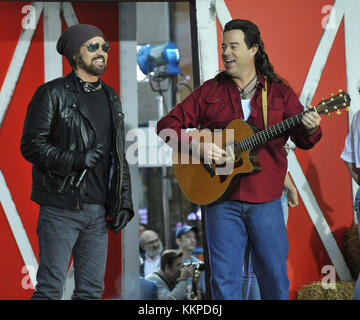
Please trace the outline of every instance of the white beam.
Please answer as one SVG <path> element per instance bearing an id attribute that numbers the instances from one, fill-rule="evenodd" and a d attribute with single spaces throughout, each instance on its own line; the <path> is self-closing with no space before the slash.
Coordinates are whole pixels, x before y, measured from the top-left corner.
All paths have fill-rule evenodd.
<path id="1" fill-rule="evenodd" d="M 232 17 L 226 5 L 224 0 L 215 0 L 215 4 L 216 12 L 217 17 L 222 28 L 223 30 L 224 28 L 226 23 L 232 20 Z"/>
<path id="2" fill-rule="evenodd" d="M 289 170 L 310 217 L 335 268 L 340 280 L 345 281 L 353 279 L 351 274 L 340 250 L 334 238 L 330 228 L 319 206 L 308 182 L 295 155 L 289 155 Z M 345 12 L 345 7 L 342 0 L 337 0 L 334 4 L 329 17 L 315 54 L 307 76 L 300 96 L 300 100 L 303 105 L 310 105 L 312 101 L 326 63 L 336 35 Z"/>
<path id="3" fill-rule="evenodd" d="M 63 74 L 62 56 L 57 52 L 56 47 L 57 42 L 61 34 L 60 2 L 53 2 L 49 3 L 45 3 L 44 6 L 43 27 L 44 31 L 44 64 L 45 82 L 55 79 L 62 76 Z"/>
<path id="4" fill-rule="evenodd" d="M 78 24 L 79 22 L 77 18 L 76 14 L 71 3 L 69 2 L 62 2 L 62 8 L 63 16 L 67 26 L 69 27 L 75 24 Z"/>
<path id="5" fill-rule="evenodd" d="M 136 71 L 137 61 L 137 48 L 136 26 L 137 16 L 136 12 L 137 3 L 124 2 L 118 4 L 119 12 L 119 28 L 120 68 L 120 96 L 125 117 L 125 121 L 126 131 L 137 128 L 138 126 L 138 104 Z M 138 164 L 129 164 L 132 186 L 132 195 L 135 215 L 131 222 L 121 231 L 122 241 L 122 299 L 139 299 L 139 255 L 138 228 L 139 222 L 138 209 L 139 189 L 138 185 L 139 177 Z"/>
<path id="6" fill-rule="evenodd" d="M 200 66 L 200 81 L 201 83 L 212 78 L 217 74 L 219 70 L 218 53 L 217 36 L 216 19 L 216 14 L 214 0 L 196 0 L 196 14 L 197 20 L 198 38 L 198 42 Z"/>
<path id="7" fill-rule="evenodd" d="M 313 58 L 313 60 L 308 72 L 302 91 L 299 98 L 302 104 L 306 106 L 310 105 L 315 93 L 328 57 L 343 16 L 344 14 L 344 9 L 338 5 L 340 1 L 335 1 L 335 3 L 329 17 L 327 26 L 324 31 L 321 38 L 317 49 Z"/>
<path id="8" fill-rule="evenodd" d="M 36 272 L 38 268 L 38 263 L 32 248 L 21 219 L 18 213 L 14 202 L 12 198 L 11 194 L 1 170 L 0 171 L 0 203 L 3 209 L 11 229 L 20 252 L 23 260 L 28 271 L 29 277 L 33 285 L 36 286 Z"/>
<path id="9" fill-rule="evenodd" d="M 42 2 L 35 2 L 33 6 L 36 16 L 35 28 L 25 29 L 22 30 L 20 37 L 18 41 L 10 64 L 3 83 L 0 93 L 0 128 L 3 121 L 9 104 L 11 100 L 13 94 L 23 65 L 30 46 L 31 41 L 36 29 L 43 7 Z"/>

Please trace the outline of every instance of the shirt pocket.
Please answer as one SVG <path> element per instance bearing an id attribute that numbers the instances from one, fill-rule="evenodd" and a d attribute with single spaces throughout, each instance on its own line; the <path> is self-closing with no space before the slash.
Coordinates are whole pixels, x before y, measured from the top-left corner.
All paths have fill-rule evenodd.
<path id="1" fill-rule="evenodd" d="M 205 120 L 205 122 L 210 124 L 216 122 L 228 120 L 232 120 L 235 116 L 229 112 L 229 102 L 228 98 L 218 97 L 207 97 L 205 100 L 203 114 L 203 120 Z"/>
<path id="2" fill-rule="evenodd" d="M 271 126 L 281 122 L 284 120 L 284 104 L 283 100 L 279 99 L 275 99 L 275 100 L 270 102 L 268 106 L 268 126 Z"/>

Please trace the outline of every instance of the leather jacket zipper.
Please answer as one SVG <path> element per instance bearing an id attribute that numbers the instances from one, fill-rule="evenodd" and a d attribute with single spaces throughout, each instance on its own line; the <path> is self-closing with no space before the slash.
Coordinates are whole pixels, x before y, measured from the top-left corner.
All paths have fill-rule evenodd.
<path id="1" fill-rule="evenodd" d="M 78 109 L 78 135 L 79 149 L 80 149 L 81 143 L 81 138 L 80 121 L 81 121 L 80 116 L 80 112 Z M 81 208 L 80 204 L 81 192 L 82 185 L 80 185 L 78 189 L 77 199 L 77 203 L 76 205 L 78 210 L 82 209 Z M 79 151 L 83 151 L 83 150 L 79 150 Z"/>
<path id="2" fill-rule="evenodd" d="M 122 172 L 123 168 L 123 163 L 122 158 L 119 151 L 118 140 L 119 133 L 120 131 L 120 127 L 119 127 L 116 133 L 116 149 L 119 162 L 120 169 L 118 173 L 119 177 L 119 204 L 117 212 L 118 217 L 120 215 L 121 205 L 121 198 L 122 180 L 123 176 Z"/>

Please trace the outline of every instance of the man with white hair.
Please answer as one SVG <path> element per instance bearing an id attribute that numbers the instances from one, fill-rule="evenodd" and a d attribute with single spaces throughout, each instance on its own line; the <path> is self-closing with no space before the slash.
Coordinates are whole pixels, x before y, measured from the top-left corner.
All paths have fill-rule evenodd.
<path id="1" fill-rule="evenodd" d="M 141 254 L 140 273 L 141 277 L 145 277 L 150 274 L 156 270 L 160 267 L 160 262 L 161 254 L 163 250 L 163 246 L 161 241 L 158 235 L 155 231 L 151 230 L 147 230 L 142 233 L 140 240 L 140 246 L 143 250 L 145 252 Z"/>

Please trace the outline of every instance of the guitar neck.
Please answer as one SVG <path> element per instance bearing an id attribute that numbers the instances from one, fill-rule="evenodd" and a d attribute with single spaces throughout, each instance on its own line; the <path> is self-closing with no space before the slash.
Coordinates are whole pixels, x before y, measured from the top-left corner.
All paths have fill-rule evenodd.
<path id="1" fill-rule="evenodd" d="M 244 139 L 239 141 L 235 143 L 236 147 L 240 147 L 241 151 L 250 150 L 258 145 L 263 144 L 267 142 L 273 138 L 293 128 L 300 124 L 303 115 L 313 110 L 306 110 L 302 112 L 283 121 L 272 126 Z"/>

